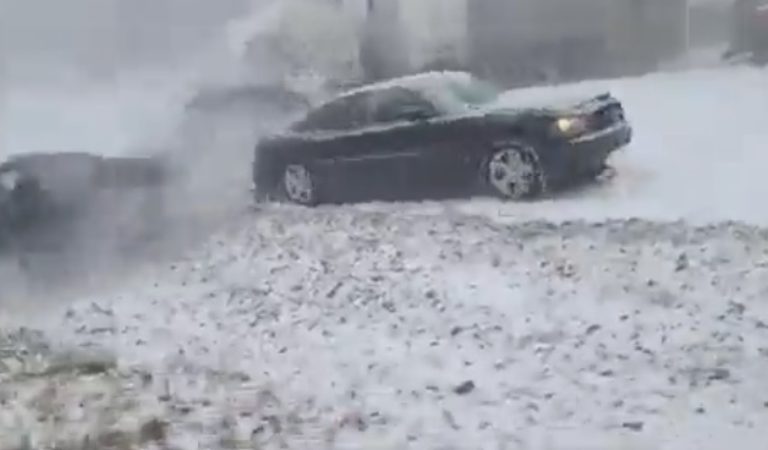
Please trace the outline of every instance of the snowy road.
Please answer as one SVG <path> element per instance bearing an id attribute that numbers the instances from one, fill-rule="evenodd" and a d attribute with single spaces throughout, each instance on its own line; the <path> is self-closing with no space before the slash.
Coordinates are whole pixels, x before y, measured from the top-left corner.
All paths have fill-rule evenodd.
<path id="1" fill-rule="evenodd" d="M 173 263 L 149 267 L 115 291 L 84 297 L 65 313 L 38 318 L 31 324 L 45 329 L 50 340 L 65 347 L 104 348 L 117 359 L 87 365 L 90 375 L 56 367 L 45 372 L 29 366 L 29 356 L 6 351 L 0 336 L 0 449 L 11 448 L 28 432 L 38 446 L 48 437 L 77 442 L 83 435 L 138 445 L 161 437 L 181 449 L 279 448 L 306 449 L 453 449 L 612 450 L 617 448 L 675 450 L 763 449 L 767 425 L 768 327 L 768 210 L 760 207 L 767 193 L 765 144 L 768 140 L 768 71 L 728 68 L 525 91 L 521 95 L 552 95 L 560 91 L 592 93 L 608 88 L 623 101 L 636 130 L 636 142 L 614 161 L 619 176 L 610 183 L 542 202 L 511 205 L 488 199 L 321 207 L 313 210 L 273 205 L 254 212 L 234 214 L 226 227 Z M 172 424 L 161 432 L 152 417 Z"/>

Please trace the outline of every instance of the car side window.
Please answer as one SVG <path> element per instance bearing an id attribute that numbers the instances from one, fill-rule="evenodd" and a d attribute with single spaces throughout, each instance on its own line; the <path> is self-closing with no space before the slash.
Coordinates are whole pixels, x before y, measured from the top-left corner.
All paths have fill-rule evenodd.
<path id="1" fill-rule="evenodd" d="M 358 128 L 364 125 L 366 117 L 365 100 L 364 95 L 359 94 L 335 100 L 322 106 L 316 110 L 309 113 L 306 118 L 293 127 L 293 131 L 303 132 L 308 131 L 343 131 Z"/>
<path id="2" fill-rule="evenodd" d="M 436 114 L 436 109 L 433 104 L 414 91 L 400 87 L 393 87 L 374 93 L 369 100 L 369 113 L 371 124 L 378 125 L 418 119 L 424 119 L 432 117 Z"/>

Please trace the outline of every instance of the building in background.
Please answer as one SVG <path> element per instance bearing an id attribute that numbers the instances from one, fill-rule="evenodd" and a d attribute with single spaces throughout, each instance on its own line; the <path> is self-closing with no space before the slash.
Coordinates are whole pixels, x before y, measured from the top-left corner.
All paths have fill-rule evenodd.
<path id="1" fill-rule="evenodd" d="M 415 68 L 432 67 L 439 68 L 444 66 L 448 68 L 462 67 L 467 56 L 467 14 L 468 2 L 473 0 L 400 0 L 404 26 L 407 38 L 410 43 L 409 52 L 409 59 L 411 66 Z"/>
<path id="2" fill-rule="evenodd" d="M 661 62 L 681 56 L 687 49 L 690 30 L 688 0 L 338 0 L 354 10 L 361 21 L 361 63 L 368 79 L 378 79 L 431 68 L 464 69 L 510 84 L 527 84 L 550 80 L 580 79 L 598 76 L 624 75 L 654 70 Z"/>
<path id="3" fill-rule="evenodd" d="M 0 2 L 0 52 L 6 71 L 19 71 L 21 66 L 54 62 L 60 72 L 66 64 L 82 71 L 109 76 L 116 66 L 136 67 L 170 65 L 193 57 L 212 40 L 216 40 L 230 20 L 249 22 L 241 53 L 255 76 L 280 78 L 290 73 L 313 71 L 343 82 L 370 81 L 428 69 L 466 69 L 512 84 L 528 84 L 540 81 L 631 74 L 655 69 L 662 61 L 676 58 L 693 43 L 706 41 L 709 46 L 724 39 L 727 28 L 726 0 L 221 0 L 213 3 L 208 0 L 73 0 L 55 7 L 42 0 L 27 0 L 23 2 Z M 250 5 L 273 5 L 281 12 L 259 17 L 245 17 Z"/>
<path id="4" fill-rule="evenodd" d="M 345 0 L 347 7 L 356 10 L 361 21 L 361 62 L 367 80 L 381 79 L 420 70 L 427 67 L 446 67 L 455 68 L 462 65 L 466 55 L 466 8 L 467 0 Z"/>
<path id="5" fill-rule="evenodd" d="M 405 15 L 401 8 L 402 3 L 397 0 L 357 0 L 363 7 L 363 14 L 361 18 L 359 37 L 360 41 L 359 58 L 365 80 L 370 81 L 388 78 L 408 72 L 411 66 L 409 46 L 413 41 L 406 36 Z"/>
<path id="6" fill-rule="evenodd" d="M 655 69 L 660 62 L 680 55 L 686 50 L 688 27 L 687 0 L 474 0 L 469 3 L 467 13 L 468 47 L 468 64 L 472 70 L 492 79 L 510 84 L 527 84 L 556 80 L 568 80 L 639 73 Z"/>
<path id="7" fill-rule="evenodd" d="M 429 69 L 452 69 L 467 70 L 508 85 L 518 85 L 643 73 L 657 68 L 663 62 L 681 56 L 688 49 L 690 34 L 689 0 L 280 0 L 281 17 L 251 40 L 250 52 L 262 72 L 313 70 L 342 83 L 369 82 Z"/>
<path id="8" fill-rule="evenodd" d="M 709 0 L 701 0 L 695 1 L 691 0 L 689 7 L 689 34 L 688 38 L 690 48 L 694 50 L 705 48 L 722 47 L 729 39 L 729 35 L 731 20 L 731 2 L 727 1 Z"/>
<path id="9" fill-rule="evenodd" d="M 228 31 L 231 50 L 239 59 L 248 82 L 281 83 L 290 78 L 314 75 L 341 82 L 357 81 L 362 77 L 360 65 L 360 32 L 364 18 L 352 5 L 340 0 L 279 0 L 255 9 L 252 15 L 231 23 Z"/>

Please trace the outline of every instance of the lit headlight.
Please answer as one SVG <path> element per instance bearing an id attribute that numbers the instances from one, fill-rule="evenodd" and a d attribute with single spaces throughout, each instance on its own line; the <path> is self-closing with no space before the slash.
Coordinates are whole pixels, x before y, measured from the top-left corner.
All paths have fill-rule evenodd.
<path id="1" fill-rule="evenodd" d="M 570 136 L 575 135 L 582 133 L 587 130 L 587 125 L 586 121 L 582 118 L 578 117 L 563 117 L 556 120 L 555 124 L 555 128 L 559 133 Z"/>

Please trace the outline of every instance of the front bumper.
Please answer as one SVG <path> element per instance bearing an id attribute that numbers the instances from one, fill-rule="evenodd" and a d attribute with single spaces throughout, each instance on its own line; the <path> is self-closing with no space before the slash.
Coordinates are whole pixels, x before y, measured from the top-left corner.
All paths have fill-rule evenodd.
<path id="1" fill-rule="evenodd" d="M 543 163 L 549 185 L 556 185 L 597 173 L 605 167 L 606 161 L 611 153 L 624 147 L 631 142 L 633 135 L 633 130 L 627 121 L 620 121 L 609 127 L 560 142 L 555 145 L 555 151 L 550 153 Z"/>

